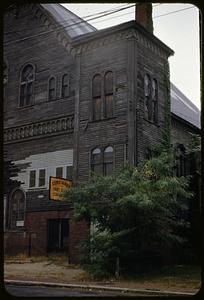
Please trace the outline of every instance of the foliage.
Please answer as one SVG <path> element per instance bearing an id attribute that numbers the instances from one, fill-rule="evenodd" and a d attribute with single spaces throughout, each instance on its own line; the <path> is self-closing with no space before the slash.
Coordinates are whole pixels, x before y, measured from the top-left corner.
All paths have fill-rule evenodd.
<path id="1" fill-rule="evenodd" d="M 183 228 L 189 226 L 185 219 L 185 213 L 187 208 L 186 199 L 192 196 L 187 190 L 188 186 L 188 179 L 181 177 L 176 177 L 173 172 L 173 153 L 163 145 L 155 148 L 153 158 L 144 162 L 137 167 L 126 166 L 117 176 L 93 176 L 88 184 L 78 187 L 74 187 L 68 190 L 64 194 L 64 198 L 74 203 L 75 215 L 77 220 L 85 219 L 94 226 L 89 240 L 85 244 L 85 259 L 82 257 L 82 264 L 96 276 L 106 276 L 114 273 L 117 256 L 122 263 L 127 257 L 134 258 L 148 249 L 157 251 L 165 246 L 182 243 L 184 240 L 181 233 Z"/>
<path id="2" fill-rule="evenodd" d="M 188 145 L 188 153 L 200 153 L 201 151 L 201 136 L 198 134 L 196 134 L 190 133 L 191 137 L 190 141 Z"/>
<path id="3" fill-rule="evenodd" d="M 6 194 L 10 192 L 13 188 L 18 187 L 23 183 L 13 178 L 17 177 L 20 172 L 24 172 L 26 168 L 27 168 L 29 164 L 28 163 L 24 164 L 20 165 L 22 166 L 17 165 L 11 161 L 12 160 L 8 158 L 7 155 L 6 151 L 4 151 L 4 161 L 3 165 L 4 165 L 3 171 L 4 183 L 4 194 Z"/>

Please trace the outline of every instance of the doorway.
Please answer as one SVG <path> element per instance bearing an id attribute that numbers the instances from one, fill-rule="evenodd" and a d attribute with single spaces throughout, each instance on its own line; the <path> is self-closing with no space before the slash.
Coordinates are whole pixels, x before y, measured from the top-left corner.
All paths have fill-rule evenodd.
<path id="1" fill-rule="evenodd" d="M 47 222 L 48 235 L 47 246 L 47 252 L 50 253 L 66 253 L 67 256 L 68 252 L 69 232 L 69 220 L 67 219 L 48 219 Z"/>

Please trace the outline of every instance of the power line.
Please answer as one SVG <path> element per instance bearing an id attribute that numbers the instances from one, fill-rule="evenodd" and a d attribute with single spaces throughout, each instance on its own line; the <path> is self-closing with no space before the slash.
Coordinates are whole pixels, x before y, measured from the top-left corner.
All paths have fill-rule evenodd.
<path id="1" fill-rule="evenodd" d="M 4 43 L 7 44 L 8 44 L 23 40 L 41 35 L 52 32 L 56 30 L 58 29 L 56 28 L 63 29 L 61 28 L 66 28 L 78 25 L 78 24 L 85 23 L 88 21 L 94 20 L 95 19 L 104 17 L 104 16 L 112 14 L 129 8 L 135 6 L 135 4 L 134 4 L 127 7 L 121 8 L 115 8 L 117 9 L 112 8 L 112 9 L 101 12 L 100 12 L 83 17 L 83 19 L 79 17 L 82 20 L 73 24 L 68 24 L 70 25 L 63 26 L 64 23 L 68 23 L 66 22 L 71 20 L 70 19 L 64 20 L 64 21 L 59 24 L 61 25 L 56 25 L 55 28 L 47 32 L 44 32 L 40 34 L 31 36 L 24 38 L 20 39 L 10 42 Z M 11 31 L 7 33 L 11 34 L 9 33 L 14 33 L 21 32 L 21 30 L 19 31 Z M 44 25 L 40 25 L 42 26 L 35 27 L 37 28 L 44 27 Z M 123 7 L 125 5 L 123 5 L 119 7 Z M 85 18 L 88 18 L 88 19 L 85 20 Z M 92 18 L 89 17 L 94 17 Z"/>
<path id="2" fill-rule="evenodd" d="M 181 9 L 167 13 L 153 17 L 155 18 L 153 19 L 161 17 L 175 13 L 186 10 L 194 8 L 194 6 L 192 6 L 190 7 Z"/>
<path id="3" fill-rule="evenodd" d="M 80 22 L 78 22 L 64 26 L 61 25 L 57 26 L 53 29 L 52 30 L 31 36 L 26 37 L 24 38 L 18 39 L 14 41 L 4 43 L 4 45 L 8 45 L 19 41 L 24 41 L 28 39 L 50 33 L 55 32 L 64 28 L 72 27 L 85 22 L 101 18 L 114 13 L 128 9 L 134 6 L 136 4 L 126 7 L 114 10 L 108 10 L 107 13 L 98 13 L 92 15 L 92 16 L 97 15 L 99 15 L 98 17 L 95 16 L 95 17 L 85 20 L 82 19 Z M 171 14 L 190 9 L 194 8 L 194 6 L 192 6 L 190 7 L 174 11 L 161 15 L 153 17 L 153 18 L 157 18 Z M 114 17 L 110 18 L 108 19 L 111 19 L 116 18 Z M 154 5 L 156 6 L 160 5 L 159 3 L 158 5 Z M 107 19 L 103 21 L 101 22 L 103 22 L 107 20 Z M 119 16 L 115 16 L 118 17 L 120 17 Z M 131 13 L 126 13 L 129 14 Z M 122 14 L 125 15 L 127 14 Z M 103 14 L 101 15 L 99 14 Z M 123 15 L 119 15 L 121 16 Z M 60 29 L 57 29 L 58 28 Z"/>

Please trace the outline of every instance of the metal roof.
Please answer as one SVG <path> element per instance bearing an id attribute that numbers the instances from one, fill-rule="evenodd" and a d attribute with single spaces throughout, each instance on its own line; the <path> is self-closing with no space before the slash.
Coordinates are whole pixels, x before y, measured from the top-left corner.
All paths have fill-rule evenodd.
<path id="1" fill-rule="evenodd" d="M 97 31 L 97 29 L 84 20 L 73 13 L 61 5 L 59 4 L 41 4 L 42 7 L 54 18 L 56 22 L 63 26 L 69 37 L 72 38 L 85 34 L 92 32 Z"/>
<path id="2" fill-rule="evenodd" d="M 198 128 L 201 128 L 200 119 L 200 110 L 183 94 L 172 82 L 171 84 L 171 112 L 181 118 L 190 123 Z"/>

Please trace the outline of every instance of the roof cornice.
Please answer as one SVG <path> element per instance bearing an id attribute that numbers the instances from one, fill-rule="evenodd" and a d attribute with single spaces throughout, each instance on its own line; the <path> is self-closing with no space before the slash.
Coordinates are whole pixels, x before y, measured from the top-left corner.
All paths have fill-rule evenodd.
<path id="1" fill-rule="evenodd" d="M 138 39 L 143 35 L 144 36 L 161 49 L 169 56 L 174 54 L 174 51 L 165 44 L 155 36 L 148 31 L 142 26 L 134 20 L 124 23 L 111 27 L 94 32 L 86 34 L 85 35 L 74 38 L 72 44 L 74 47 L 81 46 L 84 44 L 94 41 L 94 40 L 107 37 L 108 35 L 115 34 L 128 29 L 133 29 L 136 31 L 136 35 Z"/>

